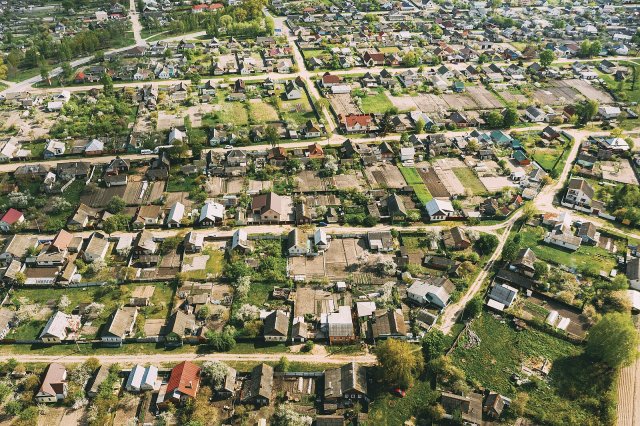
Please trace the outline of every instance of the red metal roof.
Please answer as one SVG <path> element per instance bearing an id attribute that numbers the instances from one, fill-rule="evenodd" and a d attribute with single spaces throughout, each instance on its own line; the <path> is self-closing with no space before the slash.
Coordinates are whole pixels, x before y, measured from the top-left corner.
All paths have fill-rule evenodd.
<path id="1" fill-rule="evenodd" d="M 201 369 L 197 365 L 187 361 L 185 361 L 173 367 L 167 386 L 167 394 L 170 394 L 177 390 L 181 393 L 195 398 L 199 387 Z"/>
<path id="2" fill-rule="evenodd" d="M 11 225 L 17 222 L 22 216 L 23 218 L 23 213 L 13 208 L 11 208 L 3 215 L 1 220 L 9 225 Z"/>

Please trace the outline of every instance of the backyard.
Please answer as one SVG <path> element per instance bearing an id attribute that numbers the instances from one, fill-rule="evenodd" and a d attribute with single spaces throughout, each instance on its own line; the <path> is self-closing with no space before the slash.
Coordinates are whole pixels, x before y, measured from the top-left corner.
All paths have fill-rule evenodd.
<path id="1" fill-rule="evenodd" d="M 487 190 L 480 180 L 472 170 L 466 167 L 457 167 L 452 169 L 453 172 L 460 182 L 462 182 L 467 191 L 471 192 L 471 195 L 479 195 L 486 194 Z"/>
<path id="2" fill-rule="evenodd" d="M 611 405 L 615 400 L 613 393 L 613 378 L 611 374 L 606 374 L 586 358 L 581 347 L 546 334 L 540 331 L 528 329 L 516 331 L 510 323 L 485 312 L 480 318 L 476 319 L 470 328 L 478 335 L 480 343 L 476 345 L 467 344 L 467 337 L 463 337 L 451 355 L 455 364 L 466 373 L 467 380 L 512 398 L 520 392 L 527 392 L 529 399 L 525 412 L 537 422 L 544 424 L 565 425 L 610 424 Z M 547 378 L 533 378 L 531 383 L 518 387 L 510 378 L 512 373 L 523 377 L 522 367 L 526 364 L 530 369 L 544 360 L 550 361 L 552 365 Z"/>
<path id="3" fill-rule="evenodd" d="M 577 251 L 572 252 L 556 248 L 543 242 L 545 230 L 541 227 L 536 227 L 524 226 L 520 231 L 516 231 L 521 237 L 521 246 L 531 248 L 539 259 L 553 263 L 560 264 L 579 270 L 583 270 L 587 268 L 596 268 L 597 272 L 602 271 L 609 273 L 616 265 L 616 259 L 614 254 L 604 249 L 595 246 L 581 245 Z"/>
<path id="4" fill-rule="evenodd" d="M 361 98 L 361 110 L 366 114 L 374 113 L 372 114 L 382 114 L 389 110 L 393 105 L 384 92 L 385 91 L 381 91 L 375 92 L 370 93 Z"/>
<path id="5" fill-rule="evenodd" d="M 423 204 L 425 204 L 433 198 L 416 169 L 411 167 L 407 167 L 399 165 L 398 167 L 401 173 L 407 183 L 413 188 L 416 195 L 419 201 Z"/>

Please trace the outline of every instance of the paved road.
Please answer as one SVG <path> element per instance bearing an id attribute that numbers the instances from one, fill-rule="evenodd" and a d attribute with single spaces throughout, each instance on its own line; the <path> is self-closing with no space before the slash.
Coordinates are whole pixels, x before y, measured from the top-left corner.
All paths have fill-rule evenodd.
<path id="1" fill-rule="evenodd" d="M 90 358 L 97 358 L 101 363 L 108 364 L 116 363 L 124 365 L 132 365 L 138 363 L 143 359 L 145 363 L 152 363 L 154 364 L 187 361 L 225 361 L 272 362 L 279 361 L 282 356 L 286 356 L 288 360 L 298 362 L 336 364 L 343 364 L 353 361 L 365 364 L 374 364 L 376 360 L 375 356 L 370 354 L 349 356 L 345 355 L 321 355 L 290 353 L 266 354 L 262 353 L 246 354 L 220 353 L 205 354 L 185 353 L 168 354 L 120 355 L 69 355 L 65 356 L 53 355 L 33 355 L 29 354 L 13 355 L 0 355 L 0 362 L 4 362 L 12 358 L 17 358 L 20 362 L 31 363 L 48 363 L 52 362 L 73 363 L 81 363 Z"/>

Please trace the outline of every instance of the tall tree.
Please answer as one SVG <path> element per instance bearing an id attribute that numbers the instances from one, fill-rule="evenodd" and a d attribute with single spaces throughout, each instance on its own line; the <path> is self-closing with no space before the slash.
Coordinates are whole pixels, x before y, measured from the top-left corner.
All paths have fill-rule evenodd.
<path id="1" fill-rule="evenodd" d="M 606 314 L 590 331 L 586 349 L 586 353 L 593 359 L 603 362 L 611 368 L 616 368 L 631 363 L 637 357 L 639 340 L 637 331 L 629 315 L 621 313 Z"/>
<path id="2" fill-rule="evenodd" d="M 546 69 L 547 68 L 552 64 L 555 59 L 555 55 L 553 51 L 549 49 L 546 49 L 540 53 L 539 57 L 541 66 Z"/>
<path id="3" fill-rule="evenodd" d="M 102 76 L 101 78 L 101 82 L 103 86 L 103 90 L 104 94 L 109 96 L 113 94 L 114 89 L 113 82 L 109 74 L 105 72 Z"/>
<path id="4" fill-rule="evenodd" d="M 398 386 L 405 389 L 412 385 L 415 377 L 421 373 L 424 367 L 424 362 L 420 353 L 414 346 L 407 342 L 394 339 L 388 339 L 377 347 L 375 354 L 380 365 L 384 380 L 391 385 Z"/>

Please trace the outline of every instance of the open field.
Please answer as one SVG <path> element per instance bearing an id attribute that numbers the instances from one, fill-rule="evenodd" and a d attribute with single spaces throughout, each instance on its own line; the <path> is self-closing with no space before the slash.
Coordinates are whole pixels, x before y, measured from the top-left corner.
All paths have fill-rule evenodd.
<path id="1" fill-rule="evenodd" d="M 417 170 L 415 168 L 400 166 L 398 167 L 404 178 L 407 183 L 413 188 L 416 195 L 421 203 L 425 204 L 433 198 L 433 197 L 426 186 Z"/>
<path id="2" fill-rule="evenodd" d="M 361 103 L 362 111 L 365 113 L 383 114 L 388 110 L 393 107 L 393 105 L 384 92 L 380 91 L 381 92 L 376 92 L 370 93 L 363 97 Z"/>
<path id="3" fill-rule="evenodd" d="M 473 195 L 477 195 L 486 194 L 487 189 L 473 171 L 467 167 L 463 167 L 459 168 L 452 168 L 453 172 L 460 182 L 462 182 L 465 188 Z"/>

